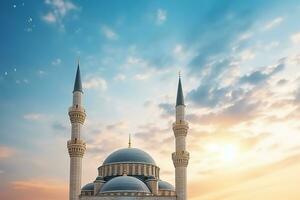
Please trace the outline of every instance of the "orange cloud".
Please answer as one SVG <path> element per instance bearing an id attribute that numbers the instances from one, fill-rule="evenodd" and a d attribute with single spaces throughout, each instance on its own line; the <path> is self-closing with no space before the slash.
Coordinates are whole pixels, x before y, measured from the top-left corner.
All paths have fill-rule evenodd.
<path id="1" fill-rule="evenodd" d="M 232 199 L 226 197 L 240 194 L 240 192 L 235 190 L 241 185 L 246 184 L 253 181 L 254 182 L 260 181 L 260 179 L 267 181 L 272 174 L 277 173 L 276 177 L 278 178 L 282 176 L 282 174 L 278 175 L 280 171 L 288 170 L 290 168 L 294 166 L 299 165 L 300 154 L 296 154 L 276 162 L 251 168 L 245 170 L 239 171 L 238 170 L 226 171 L 226 169 L 216 172 L 212 172 L 211 175 L 201 180 L 197 181 L 190 182 L 189 187 L 189 194 L 191 199 L 207 199 L 207 197 L 214 196 L 218 193 L 221 193 L 226 190 L 231 191 L 223 194 L 216 199 Z M 248 191 L 250 196 L 254 189 L 249 191 Z M 293 173 L 296 175 L 298 173 Z M 215 200 L 213 197 L 212 200 Z"/>
<path id="2" fill-rule="evenodd" d="M 0 190 L 0 199 L 18 200 L 22 199 L 23 200 L 64 200 L 68 198 L 68 192 L 67 183 L 59 180 L 55 180 L 31 179 L 33 180 L 16 181 L 10 182 L 12 183 L 8 185 L 3 188 L 3 191 Z"/>
<path id="3" fill-rule="evenodd" d="M 0 159 L 2 159 L 10 157 L 14 155 L 15 154 L 15 150 L 9 147 L 5 146 L 0 146 Z"/>

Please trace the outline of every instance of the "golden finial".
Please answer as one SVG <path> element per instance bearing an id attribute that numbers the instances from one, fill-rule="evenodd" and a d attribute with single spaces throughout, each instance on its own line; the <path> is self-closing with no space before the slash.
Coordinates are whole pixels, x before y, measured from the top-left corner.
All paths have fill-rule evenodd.
<path id="1" fill-rule="evenodd" d="M 131 134 L 129 134 L 129 137 L 128 148 L 131 148 Z"/>
<path id="2" fill-rule="evenodd" d="M 80 64 L 80 57 L 79 55 L 77 61 L 79 67 Z"/>
<path id="3" fill-rule="evenodd" d="M 180 69 L 178 73 L 179 77 L 180 79 L 181 77 L 181 73 Z"/>

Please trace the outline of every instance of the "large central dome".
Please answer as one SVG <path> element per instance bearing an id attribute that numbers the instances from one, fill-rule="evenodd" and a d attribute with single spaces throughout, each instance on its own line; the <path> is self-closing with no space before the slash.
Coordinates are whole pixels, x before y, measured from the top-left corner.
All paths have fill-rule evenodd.
<path id="1" fill-rule="evenodd" d="M 144 163 L 149 164 L 156 165 L 156 164 L 152 157 L 147 153 L 139 149 L 135 148 L 122 148 L 124 149 L 120 149 L 112 153 L 107 157 L 103 163 L 103 165 L 115 163 Z"/>

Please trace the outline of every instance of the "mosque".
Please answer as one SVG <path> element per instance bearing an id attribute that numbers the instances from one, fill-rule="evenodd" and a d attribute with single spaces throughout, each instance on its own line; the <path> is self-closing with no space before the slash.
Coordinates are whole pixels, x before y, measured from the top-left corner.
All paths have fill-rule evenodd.
<path id="1" fill-rule="evenodd" d="M 73 93 L 73 102 L 68 112 L 71 123 L 71 138 L 67 143 L 70 160 L 69 200 L 187 200 L 187 167 L 189 159 L 189 154 L 186 150 L 186 138 L 188 130 L 188 124 L 185 120 L 185 107 L 181 81 L 180 76 L 179 78 L 175 111 L 176 112 L 175 121 L 172 128 L 175 136 L 175 152 L 171 155 L 175 169 L 175 187 L 160 178 L 160 169 L 154 160 L 149 154 L 142 150 L 137 148 L 132 148 L 130 142 L 128 148 L 122 148 L 117 150 L 110 154 L 98 168 L 98 176 L 91 183 L 81 186 L 82 166 L 82 160 L 87 146 L 81 137 L 81 129 L 84 123 L 86 117 L 86 113 L 82 103 L 83 90 L 81 81 L 79 64 L 78 64 Z"/>

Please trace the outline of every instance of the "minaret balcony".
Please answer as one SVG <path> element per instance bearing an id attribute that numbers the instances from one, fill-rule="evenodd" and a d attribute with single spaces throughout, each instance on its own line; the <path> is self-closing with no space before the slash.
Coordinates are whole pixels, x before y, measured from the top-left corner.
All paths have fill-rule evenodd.
<path id="1" fill-rule="evenodd" d="M 178 151 L 180 152 L 176 152 L 172 153 L 172 157 L 173 163 L 175 167 L 187 167 L 189 159 L 189 152 L 185 151 Z"/>
<path id="2" fill-rule="evenodd" d="M 83 124 L 85 120 L 86 115 L 85 110 L 81 107 L 70 107 L 69 110 L 69 114 L 68 112 L 70 119 L 71 123 L 79 123 Z"/>
<path id="3" fill-rule="evenodd" d="M 86 149 L 86 145 L 84 141 L 82 140 L 76 139 L 74 140 L 69 140 L 67 143 L 68 150 L 70 157 L 83 157 L 84 154 Z"/>
<path id="4" fill-rule="evenodd" d="M 85 113 L 85 109 L 81 106 L 78 105 L 74 106 L 69 107 L 68 112 L 75 112 L 73 111 L 81 112 Z"/>
<path id="5" fill-rule="evenodd" d="M 186 122 L 178 123 L 174 122 L 176 123 L 173 123 L 173 130 L 175 137 L 182 136 L 184 136 L 184 138 L 187 134 L 188 130 L 189 126 L 188 128 L 188 123 Z"/>

